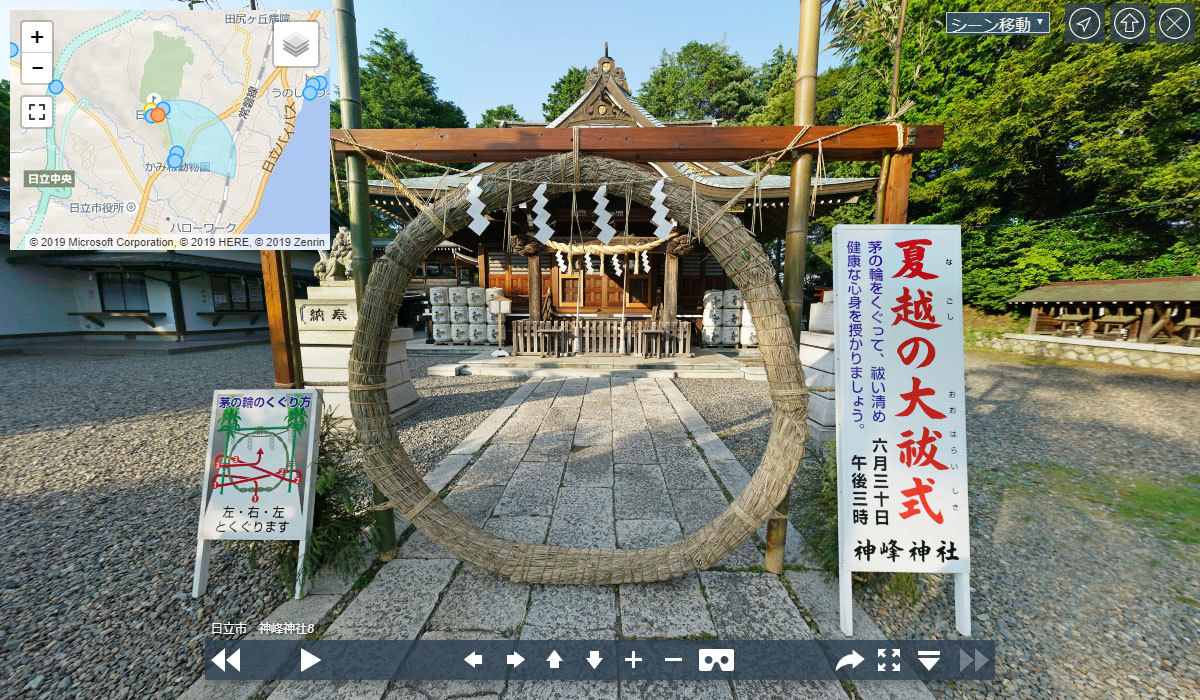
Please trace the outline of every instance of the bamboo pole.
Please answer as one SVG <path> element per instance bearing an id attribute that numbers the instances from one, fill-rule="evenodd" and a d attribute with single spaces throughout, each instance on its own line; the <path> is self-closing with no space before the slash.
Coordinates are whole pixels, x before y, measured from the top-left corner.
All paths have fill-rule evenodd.
<path id="1" fill-rule="evenodd" d="M 811 194 L 812 154 L 805 153 L 794 161 L 790 180 L 788 220 L 786 232 L 783 291 L 784 301 L 795 341 L 799 343 L 802 331 L 805 273 L 809 224 L 809 203 Z M 794 105 L 794 124 L 798 126 L 812 125 L 815 120 L 815 94 L 819 52 L 820 0 L 801 0 Z M 767 525 L 764 567 L 771 573 L 779 574 L 783 572 L 790 494 L 790 487 Z"/>
<path id="2" fill-rule="evenodd" d="M 364 298 L 373 259 L 367 192 L 365 159 L 359 154 L 346 155 L 347 198 L 353 256 L 353 270 L 356 298 L 360 303 Z M 334 0 L 333 7 L 338 44 L 342 91 L 339 102 L 343 127 L 349 129 L 362 128 L 361 92 L 359 78 L 358 51 L 353 0 Z M 389 561 L 395 557 L 397 550 L 394 513 L 392 509 L 376 511 L 375 519 L 376 543 L 382 560 Z M 373 502 L 377 505 L 387 503 L 387 498 L 373 485 Z"/>

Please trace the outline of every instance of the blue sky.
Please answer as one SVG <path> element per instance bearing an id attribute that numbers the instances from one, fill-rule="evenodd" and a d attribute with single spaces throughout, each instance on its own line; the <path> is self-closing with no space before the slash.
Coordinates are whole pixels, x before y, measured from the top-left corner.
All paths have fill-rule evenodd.
<path id="1" fill-rule="evenodd" d="M 356 0 L 359 50 L 364 53 L 377 30 L 387 27 L 406 40 L 427 71 L 437 79 L 440 96 L 461 106 L 473 126 L 483 111 L 496 105 L 512 103 L 526 120 L 542 121 L 541 105 L 551 86 L 572 65 L 591 68 L 604 51 L 604 41 L 635 92 L 657 64 L 664 48 L 672 52 L 690 40 L 725 43 L 752 65 L 759 66 L 779 43 L 795 51 L 798 36 L 799 0 L 757 0 L 742 3 L 708 0 L 690 0 L 683 2 L 611 0 L 601 3 L 528 0 L 509 2 L 466 0 L 431 2 Z M 821 69 L 840 63 L 830 51 L 821 54 Z"/>
<path id="2" fill-rule="evenodd" d="M 427 71 L 437 79 L 440 96 L 459 104 L 473 125 L 485 109 L 512 102 L 523 117 L 534 122 L 542 119 L 541 105 L 553 83 L 572 65 L 590 68 L 603 53 L 605 40 L 635 92 L 657 63 L 664 48 L 672 52 L 690 40 L 723 41 L 752 65 L 759 66 L 779 43 L 794 51 L 798 34 L 799 0 L 756 0 L 740 3 L 711 0 L 610 0 L 605 3 L 534 0 L 503 2 L 476 0 L 449 0 L 442 2 L 403 0 L 356 0 L 359 49 L 364 52 L 378 30 L 387 27 L 406 40 Z M 15 0 L 21 5 L 46 9 L 187 8 L 174 0 Z M 260 0 L 264 10 L 331 8 L 330 0 L 297 2 Z M 211 0 L 212 7 L 233 10 L 249 7 L 246 0 Z M 821 53 L 820 70 L 840 62 L 830 51 Z M 8 12 L 0 10 L 0 26 L 8 36 Z M 331 77 L 336 86 L 340 77 L 336 68 Z M 822 47 L 829 40 L 822 34 Z"/>

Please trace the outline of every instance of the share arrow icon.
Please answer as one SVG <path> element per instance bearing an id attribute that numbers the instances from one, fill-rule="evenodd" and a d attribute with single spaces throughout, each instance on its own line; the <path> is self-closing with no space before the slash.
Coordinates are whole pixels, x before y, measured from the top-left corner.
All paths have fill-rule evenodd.
<path id="1" fill-rule="evenodd" d="M 838 662 L 835 668 L 835 672 L 848 664 L 852 668 L 856 668 L 865 659 L 856 650 L 852 650 L 852 652 L 842 657 Z"/>

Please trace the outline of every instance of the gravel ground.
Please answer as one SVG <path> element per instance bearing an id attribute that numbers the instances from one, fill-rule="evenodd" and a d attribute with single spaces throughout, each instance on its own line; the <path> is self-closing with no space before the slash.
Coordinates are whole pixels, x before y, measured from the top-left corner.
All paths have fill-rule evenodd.
<path id="1" fill-rule="evenodd" d="M 1200 378 L 1065 362 L 1038 362 L 973 353 L 967 356 L 968 453 L 971 460 L 974 637 L 998 640 L 997 681 L 985 684 L 930 684 L 938 697 L 1039 698 L 1200 697 L 1200 546 L 1174 540 L 1156 523 L 1132 519 L 1112 494 L 1144 484 L 1194 490 L 1200 466 Z M 751 472 L 757 466 L 769 433 L 767 384 L 746 381 L 677 379 L 675 383 Z M 950 577 L 931 577 L 923 597 L 909 609 L 858 589 L 867 608 L 891 638 L 955 638 Z"/>
<path id="2" fill-rule="evenodd" d="M 245 560 L 219 547 L 213 549 L 209 593 L 199 602 L 190 598 L 197 514 L 211 392 L 218 388 L 269 388 L 274 385 L 269 348 L 261 345 L 169 356 L 110 358 L 0 356 L 0 494 L 0 518 L 4 536 L 0 543 L 0 698 L 173 698 L 203 672 L 200 648 L 212 622 L 244 622 L 252 627 L 284 599 L 270 567 L 251 572 Z M 426 378 L 425 367 L 445 360 L 433 357 L 413 357 L 410 365 L 419 391 L 436 402 L 402 424 L 402 440 L 420 467 L 436 463 L 517 386 L 516 380 L 488 377 Z"/>

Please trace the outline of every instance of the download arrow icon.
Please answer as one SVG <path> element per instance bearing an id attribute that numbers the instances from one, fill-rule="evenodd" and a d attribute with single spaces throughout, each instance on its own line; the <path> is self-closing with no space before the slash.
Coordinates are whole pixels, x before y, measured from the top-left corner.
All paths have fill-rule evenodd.
<path id="1" fill-rule="evenodd" d="M 586 659 L 593 669 L 596 669 L 603 659 L 602 659 L 598 650 L 591 650 L 589 655 Z"/>

